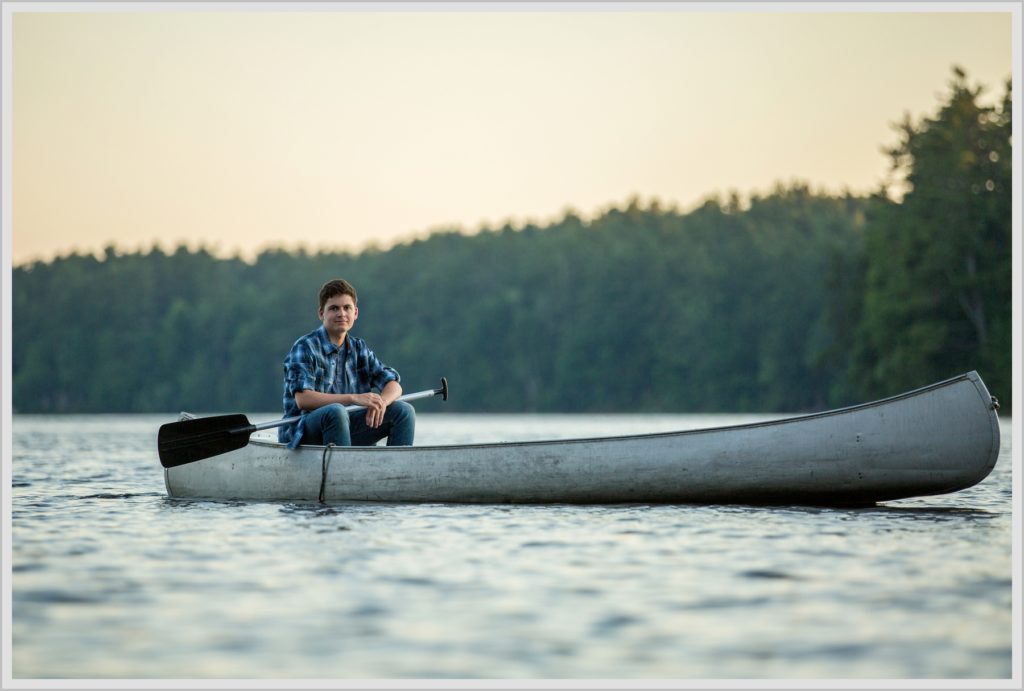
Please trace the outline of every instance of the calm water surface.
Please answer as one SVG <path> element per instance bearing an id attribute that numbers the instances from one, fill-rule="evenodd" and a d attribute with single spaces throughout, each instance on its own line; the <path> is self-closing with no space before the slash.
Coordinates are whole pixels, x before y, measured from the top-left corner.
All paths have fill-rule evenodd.
<path id="1" fill-rule="evenodd" d="M 952 495 L 894 502 L 867 509 L 761 508 L 738 506 L 503 506 L 247 503 L 167 499 L 156 451 L 156 428 L 174 416 L 15 417 L 13 424 L 13 676 L 109 678 L 1008 678 L 1011 673 L 1011 555 L 1012 529 L 1010 423 L 1002 420 L 1002 452 L 993 474 L 978 486 Z M 769 416 L 483 416 L 423 414 L 419 420 L 419 444 L 610 435 L 735 424 Z M 249 414 L 253 421 L 273 419 L 275 414 Z"/>

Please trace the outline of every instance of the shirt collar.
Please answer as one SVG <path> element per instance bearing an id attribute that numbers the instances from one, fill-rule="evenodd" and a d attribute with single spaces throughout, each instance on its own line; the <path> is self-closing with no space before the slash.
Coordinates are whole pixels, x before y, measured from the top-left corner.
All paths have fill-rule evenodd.
<path id="1" fill-rule="evenodd" d="M 348 342 L 349 336 L 346 334 L 345 340 L 340 347 L 332 342 L 325 328 L 322 324 L 317 331 L 322 349 L 327 353 L 332 353 L 336 351 L 343 351 Z"/>

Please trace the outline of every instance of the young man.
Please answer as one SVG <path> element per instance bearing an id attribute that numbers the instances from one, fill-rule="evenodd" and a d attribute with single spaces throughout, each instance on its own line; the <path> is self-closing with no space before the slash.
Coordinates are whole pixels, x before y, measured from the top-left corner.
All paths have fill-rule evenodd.
<path id="1" fill-rule="evenodd" d="M 349 334 L 359 315 L 355 288 L 346 281 L 338 279 L 324 283 L 319 294 L 319 316 L 322 326 L 295 341 L 284 362 L 284 417 L 303 416 L 298 421 L 279 428 L 279 440 L 293 449 L 301 443 L 310 445 L 369 446 L 386 437 L 388 446 L 412 446 L 415 432 L 415 410 L 409 403 L 395 400 L 402 394 L 398 372 L 380 362 L 363 340 Z M 349 413 L 344 408 L 349 405 L 362 405 L 367 409 Z"/>

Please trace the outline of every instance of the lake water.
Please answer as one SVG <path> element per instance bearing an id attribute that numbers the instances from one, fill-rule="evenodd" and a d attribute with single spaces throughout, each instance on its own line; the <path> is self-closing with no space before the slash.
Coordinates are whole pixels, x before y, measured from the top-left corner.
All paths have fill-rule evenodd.
<path id="1" fill-rule="evenodd" d="M 1011 674 L 1012 531 L 1010 423 L 1002 419 L 1002 451 L 994 472 L 978 486 L 950 495 L 898 501 L 866 509 L 661 505 L 576 506 L 336 505 L 169 500 L 156 451 L 156 428 L 175 416 L 15 416 L 13 423 L 12 534 L 13 678 L 439 679 L 1008 678 Z M 487 416 L 422 414 L 417 422 L 419 444 L 598 436 L 735 424 L 771 416 Z M 253 422 L 275 419 L 274 413 L 248 415 Z"/>

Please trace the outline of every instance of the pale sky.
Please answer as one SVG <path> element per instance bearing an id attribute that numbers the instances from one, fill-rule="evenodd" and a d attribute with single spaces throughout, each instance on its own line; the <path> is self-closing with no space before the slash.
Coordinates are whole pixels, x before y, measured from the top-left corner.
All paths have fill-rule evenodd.
<path id="1" fill-rule="evenodd" d="M 867 193 L 878 188 L 890 165 L 881 149 L 898 141 L 893 125 L 909 113 L 917 121 L 938 109 L 956 63 L 995 100 L 1011 74 L 1011 14 L 935 11 L 923 12 L 819 12 L 725 11 L 695 11 L 684 6 L 660 11 L 493 11 L 358 11 L 201 11 L 194 5 L 173 7 L 178 11 L 14 13 L 12 26 L 13 264 L 116 244 L 126 250 L 205 244 L 219 253 L 251 257 L 268 246 L 346 249 L 388 245 L 439 229 L 555 222 L 570 208 L 587 219 L 635 196 L 688 210 L 712 194 L 768 192 L 776 182 L 804 181 L 816 189 Z"/>

